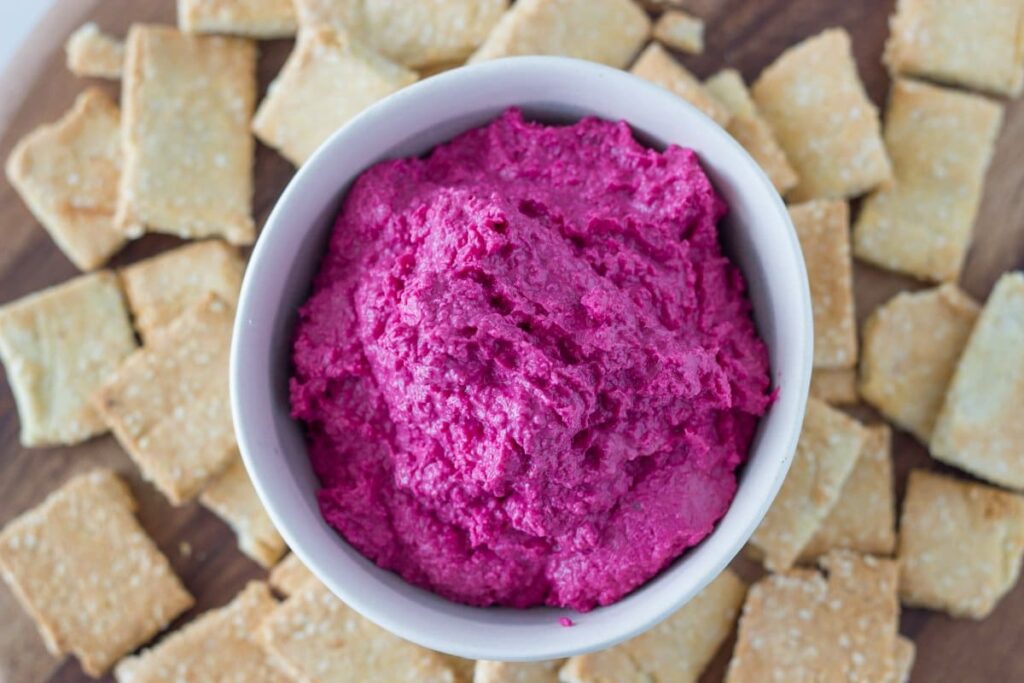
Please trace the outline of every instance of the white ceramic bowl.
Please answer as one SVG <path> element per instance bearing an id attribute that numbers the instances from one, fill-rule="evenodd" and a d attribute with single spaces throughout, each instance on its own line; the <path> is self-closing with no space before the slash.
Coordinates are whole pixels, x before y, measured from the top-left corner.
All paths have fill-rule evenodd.
<path id="1" fill-rule="evenodd" d="M 335 594 L 364 616 L 398 636 L 433 649 L 468 658 L 527 660 L 557 658 L 610 646 L 655 625 L 694 596 L 723 569 L 746 542 L 779 489 L 791 461 L 802 420 L 811 370 L 812 322 L 808 285 L 800 248 L 782 201 L 758 166 L 730 136 L 703 114 L 668 92 L 621 71 L 578 60 L 546 57 L 525 57 L 494 61 L 449 71 L 402 90 L 364 112 L 332 136 L 298 172 L 276 205 L 254 250 L 243 284 L 232 349 L 231 392 L 235 425 L 242 454 L 259 495 L 290 548 Z M 511 105 L 522 108 L 528 117 L 567 123 L 588 115 L 629 122 L 642 141 L 661 147 L 670 142 L 693 149 L 731 210 L 722 225 L 723 243 L 748 280 L 757 326 L 769 349 L 773 383 L 782 388 L 779 397 L 761 422 L 731 507 L 712 534 L 648 583 L 615 604 L 583 614 L 552 608 L 477 608 L 455 603 L 408 583 L 364 558 L 321 519 L 315 496 L 318 485 L 309 465 L 301 426 L 289 417 L 288 383 L 291 343 L 297 308 L 306 298 L 345 190 L 360 173 L 379 160 L 421 154 L 460 133 L 485 124 Z M 570 628 L 559 626 L 560 616 L 570 616 L 577 624 Z"/>

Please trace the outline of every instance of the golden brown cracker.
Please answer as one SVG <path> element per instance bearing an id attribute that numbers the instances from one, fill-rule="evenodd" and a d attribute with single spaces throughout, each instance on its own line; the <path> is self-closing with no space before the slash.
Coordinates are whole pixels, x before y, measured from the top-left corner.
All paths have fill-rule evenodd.
<path id="1" fill-rule="evenodd" d="M 200 502 L 219 516 L 232 527 L 237 537 L 240 550 L 264 567 L 270 567 L 278 561 L 287 549 L 284 542 L 263 506 L 240 458 L 236 456 L 235 460 L 203 490 L 200 496 Z"/>
<path id="2" fill-rule="evenodd" d="M 536 662 L 508 662 L 480 660 L 476 662 L 473 683 L 559 683 L 559 677 L 558 673 L 565 660 L 555 660 Z"/>
<path id="3" fill-rule="evenodd" d="M 74 31 L 65 43 L 66 61 L 68 69 L 77 76 L 94 77 L 116 80 L 121 78 L 124 59 L 124 45 L 123 41 L 102 33 L 96 23 L 88 22 Z"/>
<path id="4" fill-rule="evenodd" d="M 182 31 L 193 33 L 214 33 L 238 35 L 259 38 L 281 38 L 294 36 L 297 28 L 296 10 L 293 0 L 177 0 L 178 24 Z"/>
<path id="5" fill-rule="evenodd" d="M 290 596 L 300 591 L 302 587 L 306 582 L 316 578 L 294 553 L 290 553 L 270 570 L 269 582 L 273 589 L 285 597 Z"/>
<path id="6" fill-rule="evenodd" d="M 704 21 L 682 10 L 670 10 L 661 15 L 655 22 L 653 28 L 653 37 L 663 44 L 673 49 L 690 54 L 701 54 L 704 50 Z"/>
<path id="7" fill-rule="evenodd" d="M 894 658 L 894 667 L 896 675 L 892 680 L 896 683 L 909 683 L 910 679 L 910 675 L 916 658 L 916 647 L 913 641 L 908 638 L 899 635 L 896 640 L 896 644 Z"/>
<path id="8" fill-rule="evenodd" d="M 813 371 L 810 386 L 810 395 L 831 405 L 847 405 L 856 404 L 859 400 L 857 385 L 857 372 L 853 367 L 844 369 L 817 369 Z"/>
<path id="9" fill-rule="evenodd" d="M 630 72 L 635 75 L 662 87 L 688 102 L 722 126 L 726 126 L 731 118 L 727 108 L 709 93 L 695 76 L 688 71 L 657 43 L 651 43 L 637 59 Z"/>

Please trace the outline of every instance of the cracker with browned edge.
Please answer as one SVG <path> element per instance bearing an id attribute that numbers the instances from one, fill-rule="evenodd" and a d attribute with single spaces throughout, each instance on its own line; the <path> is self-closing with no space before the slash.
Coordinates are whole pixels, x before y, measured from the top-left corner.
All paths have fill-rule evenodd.
<path id="1" fill-rule="evenodd" d="M 812 372 L 810 388 L 810 395 L 831 405 L 847 405 L 856 404 L 859 399 L 857 384 L 857 371 L 853 367 L 843 369 L 817 369 Z"/>
<path id="2" fill-rule="evenodd" d="M 290 553 L 269 571 L 269 584 L 280 594 L 287 597 L 299 592 L 306 582 L 316 578 L 294 553 Z"/>
<path id="3" fill-rule="evenodd" d="M 480 660 L 476 662 L 473 683 L 559 683 L 558 673 L 565 660 L 552 660 L 537 662 L 509 662 Z"/>
<path id="4" fill-rule="evenodd" d="M 137 347 L 116 277 L 111 271 L 103 271 L 79 277 L 65 283 L 34 293 L 0 308 L 0 352 L 15 399 L 21 423 L 20 442 L 28 447 L 79 443 L 106 430 L 106 424 L 91 403 L 92 395 Z"/>
<path id="5" fill-rule="evenodd" d="M 947 612 L 954 616 L 982 619 L 990 614 L 999 600 L 1016 584 L 1024 551 L 1024 497 L 981 484 L 952 478 L 923 470 L 915 470 L 910 473 L 901 519 L 898 559 L 901 567 L 900 594 L 904 603 Z"/>
<path id="6" fill-rule="evenodd" d="M 124 42 L 101 32 L 98 26 L 92 22 L 84 24 L 71 34 L 65 44 L 66 60 L 68 69 L 77 76 L 104 78 L 114 80 L 121 79 L 124 59 Z"/>
<path id="7" fill-rule="evenodd" d="M 257 38 L 280 38 L 293 36 L 297 29 L 296 9 L 293 0 L 177 0 L 178 24 L 182 31 L 193 33 L 216 33 L 246 36 Z"/>
<path id="8" fill-rule="evenodd" d="M 862 357 L 860 367 L 860 391 L 864 399 L 895 424 L 912 434 L 924 444 L 928 444 L 951 377 L 978 315 L 978 305 L 952 283 L 935 288 L 916 292 L 901 292 L 875 310 L 864 324 Z"/>
<path id="9" fill-rule="evenodd" d="M 186 35 L 170 27 L 136 24 L 130 29 L 127 40 L 122 100 L 123 104 L 122 149 L 125 156 L 115 223 L 126 235 L 137 236 L 144 228 L 188 238 L 219 236 L 234 244 L 251 244 L 256 236 L 251 212 L 254 143 L 249 128 L 256 92 L 256 47 L 251 41 L 238 38 Z"/>
<path id="10" fill-rule="evenodd" d="M 691 54 L 701 54 L 704 49 L 704 22 L 700 19 L 681 10 L 673 10 L 665 12 L 654 22 L 653 33 L 654 38 L 668 47 Z"/>
<path id="11" fill-rule="evenodd" d="M 48 650 L 55 655 L 75 654 L 87 674 L 100 677 L 114 662 L 147 641 L 193 604 L 192 598 L 174 574 L 168 562 L 139 525 L 134 515 L 136 504 L 127 486 L 112 470 L 97 470 L 71 479 L 38 506 L 10 522 L 0 534 L 0 574 L 35 621 Z"/>
<path id="12" fill-rule="evenodd" d="M 270 567 L 278 561 L 286 550 L 285 543 L 265 510 L 239 457 L 223 472 L 206 487 L 200 495 L 200 502 L 219 516 L 232 527 L 237 537 L 240 550 L 264 567 Z"/>
<path id="13" fill-rule="evenodd" d="M 752 87 L 752 93 L 759 110 L 771 127 L 799 177 L 799 184 L 786 195 L 791 201 L 803 201 L 814 198 L 842 198 L 858 196 L 892 179 L 892 171 L 881 137 L 877 110 L 867 97 L 852 56 L 849 35 L 844 29 L 829 29 L 788 49 L 763 71 Z"/>
<path id="14" fill-rule="evenodd" d="M 967 253 L 981 196 L 984 177 L 991 158 L 1002 117 L 1002 106 L 985 98 L 936 86 L 901 79 L 895 82 L 890 93 L 885 122 L 885 142 L 894 168 L 894 183 L 871 194 L 863 203 L 853 234 L 855 254 L 858 258 L 888 269 L 907 273 L 920 279 L 939 282 L 957 280 Z"/>
<path id="15" fill-rule="evenodd" d="M 651 43 L 638 58 L 630 71 L 634 75 L 644 79 L 662 87 L 688 102 L 711 118 L 721 126 L 726 126 L 731 118 L 728 109 L 708 92 L 696 77 L 687 70 L 662 47 L 657 43 Z"/>
<path id="16" fill-rule="evenodd" d="M 894 661 L 895 676 L 892 680 L 896 683 L 909 683 L 910 679 L 910 675 L 916 658 L 916 647 L 913 641 L 903 636 L 897 636 L 896 643 Z"/>

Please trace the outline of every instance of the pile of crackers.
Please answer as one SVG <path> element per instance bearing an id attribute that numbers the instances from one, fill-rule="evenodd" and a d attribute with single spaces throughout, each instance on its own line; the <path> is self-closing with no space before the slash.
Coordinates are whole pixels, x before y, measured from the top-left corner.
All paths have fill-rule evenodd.
<path id="1" fill-rule="evenodd" d="M 241 549 L 271 572 L 229 602 L 152 641 L 193 604 L 193 598 L 135 517 L 135 498 L 119 474 L 101 469 L 74 478 L 0 531 L 0 574 L 35 621 L 50 652 L 75 655 L 92 677 L 113 669 L 118 681 L 347 681 L 386 680 L 507 682 L 696 681 L 739 622 L 729 682 L 794 680 L 894 682 L 908 679 L 914 645 L 897 634 L 901 603 L 982 619 L 1017 581 L 1024 544 L 1024 424 L 1014 413 L 1024 393 L 1024 275 L 1004 274 L 983 306 L 957 287 L 1002 115 L 1001 98 L 1019 96 L 1024 78 L 1024 8 L 1016 1 L 899 0 L 883 58 L 894 79 L 883 118 L 865 95 L 845 30 L 830 29 L 784 51 L 750 86 L 731 68 L 700 82 L 672 54 L 703 51 L 704 23 L 669 0 L 442 0 L 409 4 L 377 0 L 178 0 L 179 26 L 133 25 L 123 41 L 88 23 L 67 40 L 68 67 L 80 76 L 121 80 L 120 107 L 98 89 L 85 89 L 66 116 L 27 135 L 8 158 L 7 177 L 60 249 L 85 275 L 0 307 L 0 354 L 17 401 L 24 446 L 72 445 L 111 431 L 146 479 L 176 506 L 198 500 L 233 526 Z M 729 569 L 669 619 L 639 637 L 603 652 L 540 663 L 471 662 L 435 653 L 400 640 L 351 612 L 287 552 L 240 464 L 228 403 L 228 355 L 246 247 L 254 241 L 252 161 L 256 138 L 300 166 L 330 133 L 374 102 L 425 76 L 463 63 L 521 54 L 563 54 L 628 69 L 691 102 L 734 134 L 788 202 L 809 271 L 815 328 L 813 391 L 790 475 L 747 549 L 769 572 L 750 587 Z M 911 473 L 898 524 L 889 425 L 864 424 L 835 407 L 862 401 L 927 447 L 935 459 L 972 475 L 971 479 L 921 469 Z M 853 257 L 928 284 L 878 306 L 858 331 L 854 311 Z M 294 51 L 257 107 L 255 72 L 258 39 L 296 36 Z M 103 267 L 125 243 L 150 232 L 173 234 L 192 242 L 115 271 Z M 863 198 L 852 221 L 849 200 Z"/>

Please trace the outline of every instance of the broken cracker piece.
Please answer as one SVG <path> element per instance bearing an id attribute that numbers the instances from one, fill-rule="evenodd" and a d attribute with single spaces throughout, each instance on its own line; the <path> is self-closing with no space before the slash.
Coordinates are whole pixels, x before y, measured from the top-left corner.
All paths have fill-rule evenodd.
<path id="1" fill-rule="evenodd" d="M 704 49 L 704 22 L 700 19 L 680 10 L 670 10 L 661 15 L 654 24 L 653 31 L 654 38 L 668 47 L 691 54 L 701 54 Z"/>
<path id="2" fill-rule="evenodd" d="M 857 384 L 857 374 L 855 368 L 845 369 L 817 369 L 812 372 L 810 388 L 810 395 L 831 405 L 849 405 L 856 404 L 859 399 Z"/>
<path id="3" fill-rule="evenodd" d="M 65 46 L 67 68 L 75 75 L 82 77 L 95 77 L 116 80 L 121 78 L 125 52 L 123 41 L 102 33 L 96 23 L 88 22 L 77 29 L 68 39 Z"/>
<path id="4" fill-rule="evenodd" d="M 282 38 L 294 36 L 297 28 L 296 10 L 292 0 L 177 0 L 178 24 L 182 31 L 193 33 L 215 33 L 237 35 L 258 38 Z"/>
<path id="5" fill-rule="evenodd" d="M 99 677 L 116 661 L 147 641 L 194 603 L 162 554 L 139 525 L 133 513 L 136 506 L 128 487 L 110 470 L 99 470 L 72 478 L 37 507 L 10 522 L 0 534 L 0 574 L 36 623 L 48 650 L 56 656 L 73 653 L 90 676 Z"/>
<path id="6" fill-rule="evenodd" d="M 913 641 L 903 636 L 897 636 L 894 658 L 894 667 L 896 675 L 892 680 L 896 683 L 909 683 L 911 673 L 916 656 L 916 647 Z"/>
<path id="7" fill-rule="evenodd" d="M 200 496 L 200 502 L 219 516 L 232 527 L 237 537 L 240 550 L 264 567 L 270 567 L 278 561 L 286 550 L 285 544 L 263 506 L 240 458 L 236 456 L 234 462 L 205 488 Z"/>
<path id="8" fill-rule="evenodd" d="M 558 673 L 565 660 L 554 660 L 535 662 L 508 662 L 480 660 L 476 662 L 473 683 L 559 683 Z"/>
<path id="9" fill-rule="evenodd" d="M 688 102 L 722 126 L 726 126 L 731 118 L 728 110 L 704 88 L 701 82 L 672 57 L 666 50 L 656 43 L 651 43 L 638 58 L 629 72 L 662 87 Z"/>
<path id="10" fill-rule="evenodd" d="M 269 581 L 270 585 L 280 594 L 287 597 L 299 592 L 304 584 L 316 578 L 294 553 L 290 553 L 270 570 Z"/>

